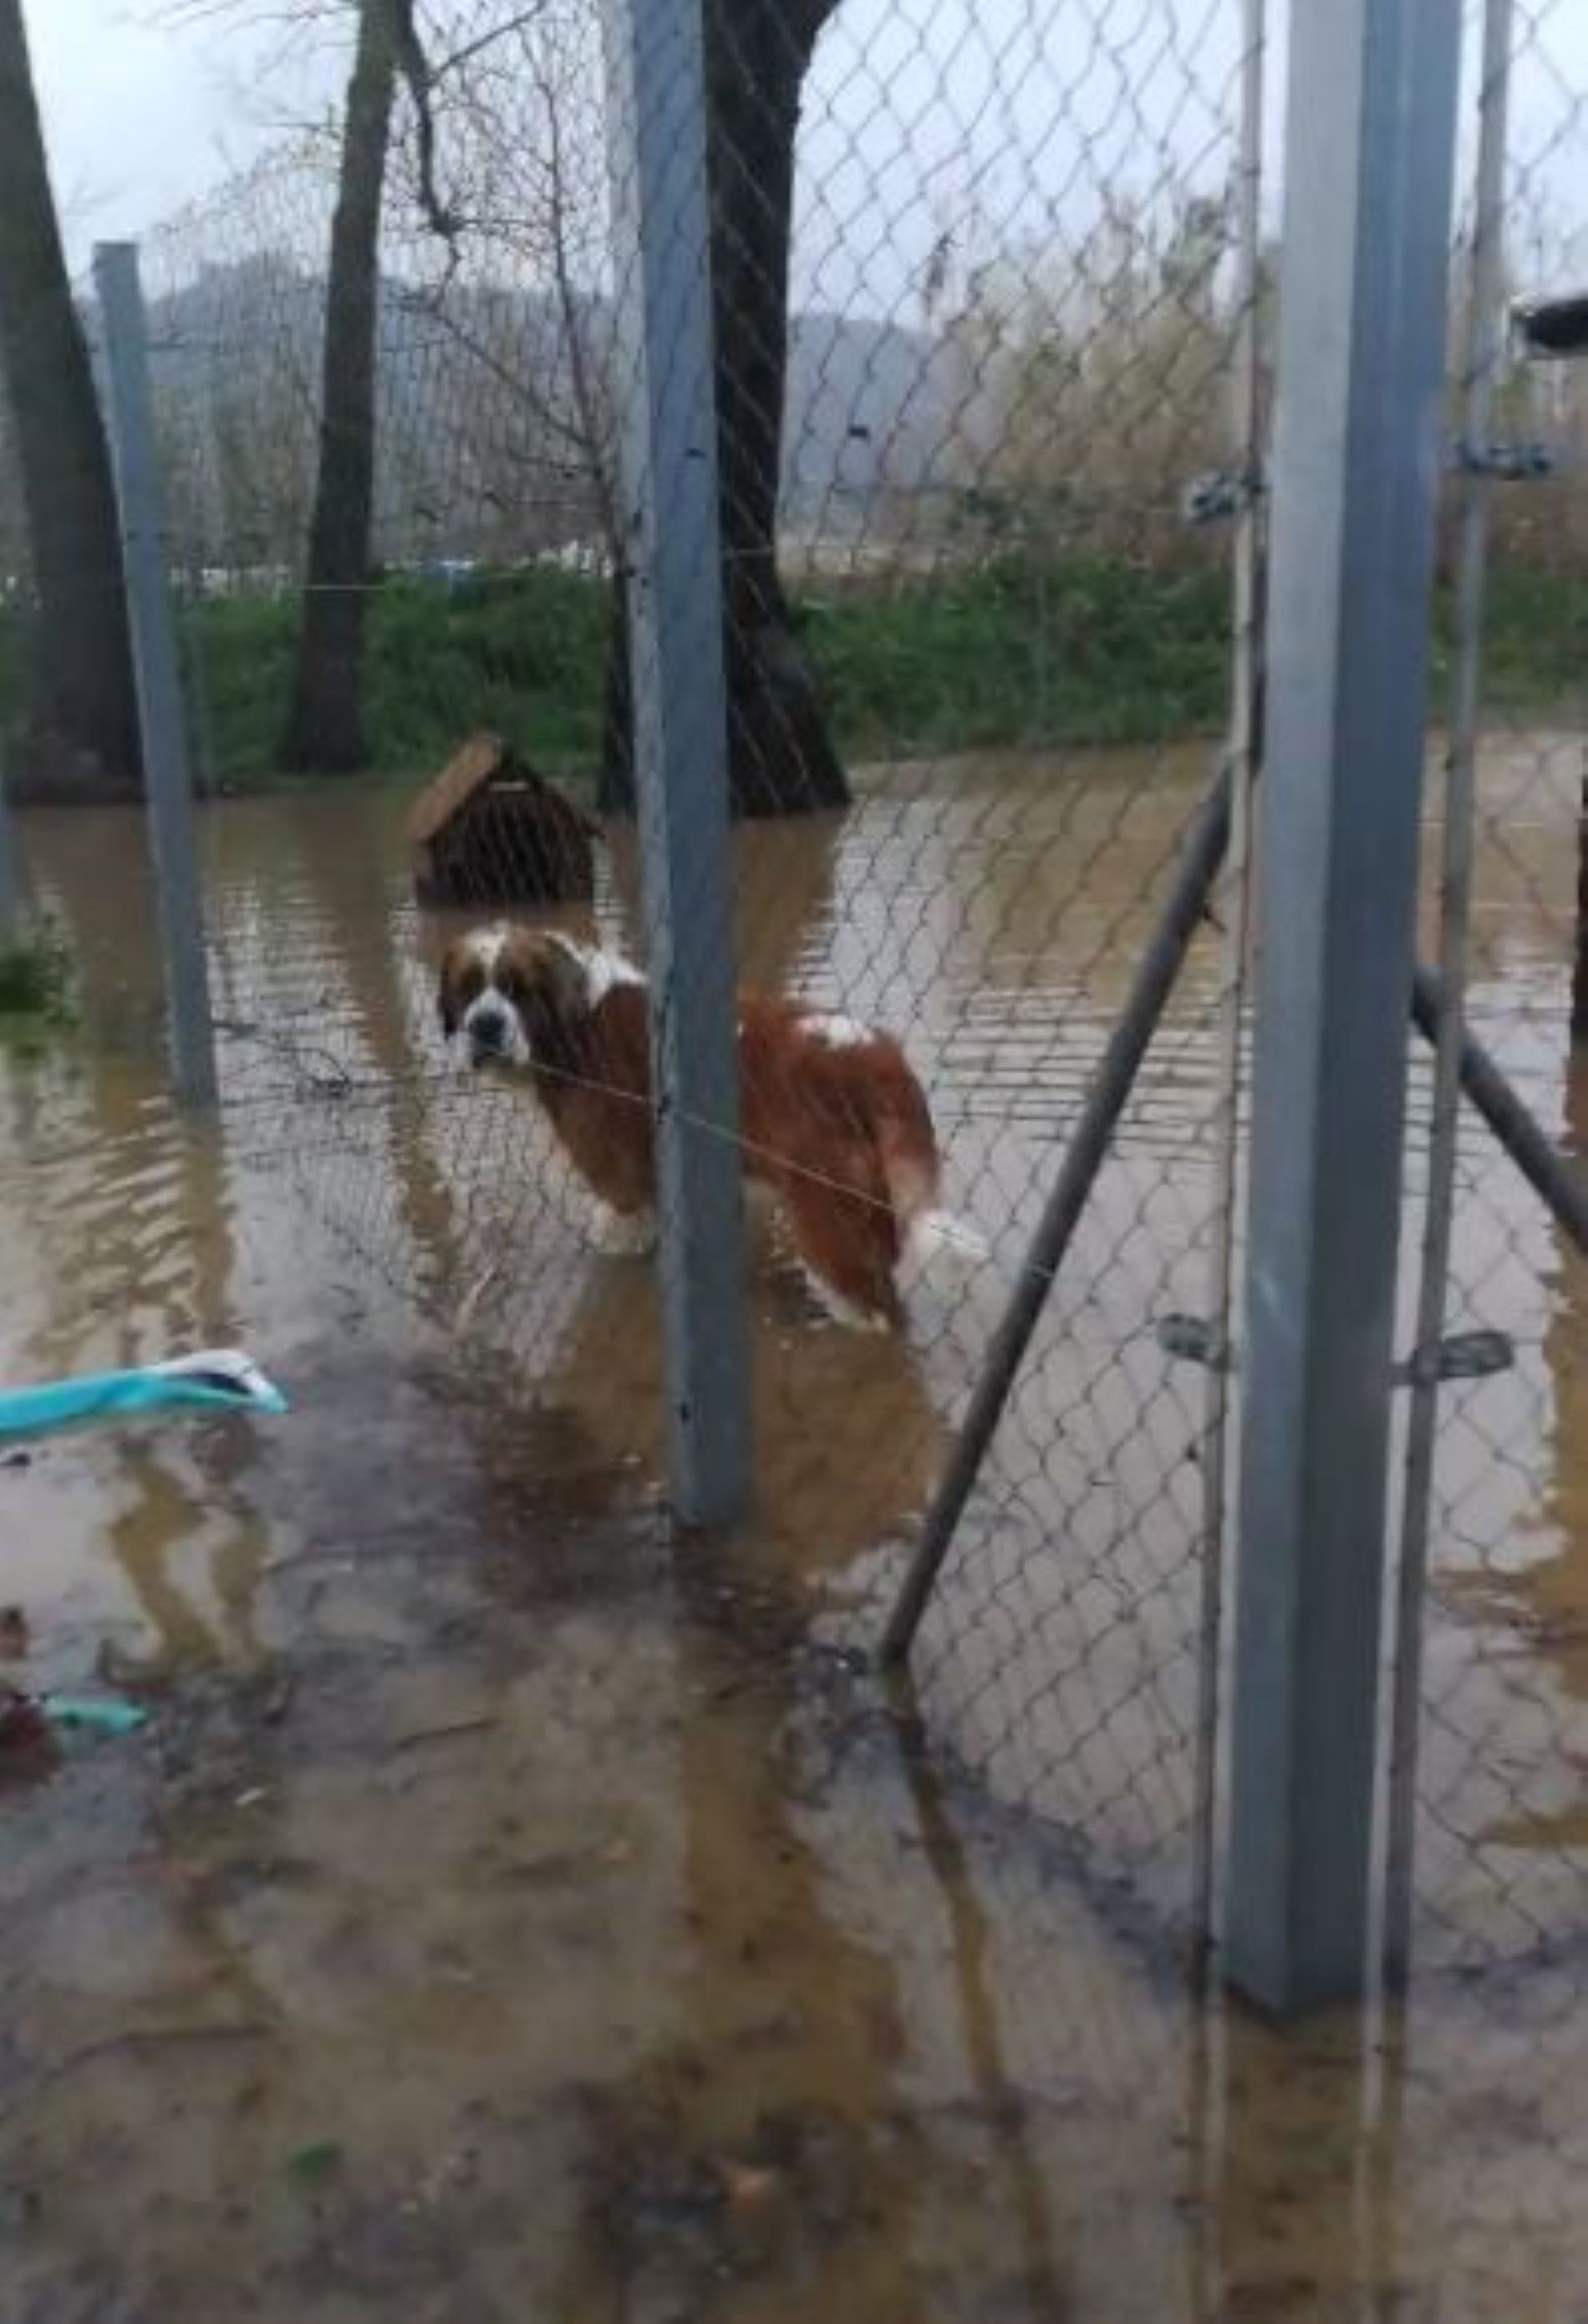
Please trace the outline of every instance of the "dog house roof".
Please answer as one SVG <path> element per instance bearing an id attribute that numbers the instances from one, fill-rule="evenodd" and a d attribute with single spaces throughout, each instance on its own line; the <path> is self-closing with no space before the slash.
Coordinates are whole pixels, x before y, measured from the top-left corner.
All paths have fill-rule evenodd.
<path id="1" fill-rule="evenodd" d="M 441 773 L 424 789 L 409 812 L 407 835 L 412 847 L 425 847 L 434 841 L 461 811 L 495 782 L 505 781 L 525 788 L 527 806 L 536 812 L 558 817 L 587 837 L 599 836 L 599 825 L 518 756 L 498 734 L 481 731 L 464 742 Z"/>

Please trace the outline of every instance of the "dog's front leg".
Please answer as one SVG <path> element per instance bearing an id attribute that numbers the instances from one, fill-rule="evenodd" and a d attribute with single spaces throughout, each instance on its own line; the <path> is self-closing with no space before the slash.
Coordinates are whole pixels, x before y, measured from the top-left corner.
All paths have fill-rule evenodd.
<path id="1" fill-rule="evenodd" d="M 656 1223 L 654 1211 L 648 1208 L 632 1213 L 622 1213 L 597 1198 L 592 1204 L 590 1231 L 592 1246 L 601 1254 L 613 1257 L 646 1257 L 655 1250 L 656 1240 Z"/>

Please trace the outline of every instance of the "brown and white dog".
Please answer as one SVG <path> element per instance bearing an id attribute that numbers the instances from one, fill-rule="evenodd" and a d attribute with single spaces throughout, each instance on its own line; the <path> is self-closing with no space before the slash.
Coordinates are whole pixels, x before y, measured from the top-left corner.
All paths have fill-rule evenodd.
<path id="1" fill-rule="evenodd" d="M 890 1036 L 844 1017 L 746 991 L 739 1001 L 739 1136 L 746 1173 L 773 1192 L 813 1293 L 840 1322 L 884 1331 L 903 1322 L 902 1294 L 940 1253 L 970 1262 L 987 1256 L 978 1237 L 940 1206 L 941 1157 L 927 1101 L 899 1046 Z M 561 1146 L 596 1201 L 601 1243 L 609 1250 L 642 1251 L 654 1242 L 655 1178 L 646 984 L 642 973 L 621 955 L 549 932 L 500 926 L 469 933 L 450 945 L 441 965 L 438 1001 L 444 1035 L 465 1040 L 472 1064 L 523 1068 Z"/>

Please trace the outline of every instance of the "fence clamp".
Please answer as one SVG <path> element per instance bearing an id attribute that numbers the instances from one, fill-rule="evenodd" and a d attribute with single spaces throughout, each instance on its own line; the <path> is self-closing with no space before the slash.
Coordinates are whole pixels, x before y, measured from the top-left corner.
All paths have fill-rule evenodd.
<path id="1" fill-rule="evenodd" d="M 1235 1370 L 1233 1352 L 1227 1339 L 1207 1320 L 1180 1314 L 1172 1314 L 1161 1318 L 1156 1327 L 1156 1338 L 1164 1353 L 1179 1360 L 1192 1362 L 1208 1370 L 1232 1372 Z"/>
<path id="2" fill-rule="evenodd" d="M 1417 1351 L 1394 1367 L 1392 1377 L 1396 1385 L 1406 1386 L 1491 1377 L 1511 1368 L 1515 1360 L 1515 1344 L 1510 1335 L 1502 1331 L 1481 1329 L 1450 1335 L 1437 1342 L 1426 1352 Z"/>
<path id="3" fill-rule="evenodd" d="M 1188 480 L 1181 495 L 1181 521 L 1193 529 L 1232 520 L 1263 495 L 1266 481 L 1260 468 L 1243 470 L 1214 470 L 1203 472 Z"/>
<path id="4" fill-rule="evenodd" d="M 1447 463 L 1450 472 L 1514 483 L 1537 481 L 1555 474 L 1559 465 L 1556 452 L 1547 443 L 1494 441 L 1478 445 L 1458 438 L 1450 445 Z M 1181 492 L 1181 520 L 1193 530 L 1234 520 L 1265 493 L 1266 479 L 1262 468 L 1204 471 L 1189 479 Z"/>
<path id="5" fill-rule="evenodd" d="M 1391 1376 L 1394 1385 L 1401 1386 L 1487 1378 L 1510 1369 L 1515 1361 L 1515 1344 L 1508 1333 L 1495 1330 L 1476 1330 L 1450 1335 L 1436 1343 L 1431 1352 L 1432 1361 L 1418 1351 L 1394 1366 Z M 1207 1320 L 1173 1313 L 1159 1320 L 1155 1333 L 1160 1348 L 1171 1358 L 1228 1374 L 1236 1369 L 1229 1342 Z"/>
<path id="6" fill-rule="evenodd" d="M 1557 465 L 1556 453 L 1547 444 L 1493 442 L 1477 445 L 1459 438 L 1452 447 L 1451 466 L 1455 473 L 1482 476 L 1503 482 L 1535 481 L 1553 474 Z"/>

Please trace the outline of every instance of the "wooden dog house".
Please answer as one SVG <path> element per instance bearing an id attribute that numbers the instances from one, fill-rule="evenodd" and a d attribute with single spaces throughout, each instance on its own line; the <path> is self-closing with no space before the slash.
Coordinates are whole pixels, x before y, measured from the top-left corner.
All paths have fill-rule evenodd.
<path id="1" fill-rule="evenodd" d="M 417 801 L 409 815 L 408 832 L 418 897 L 422 903 L 468 906 L 513 902 L 536 903 L 589 900 L 592 893 L 597 824 L 492 733 L 472 736 Z"/>

